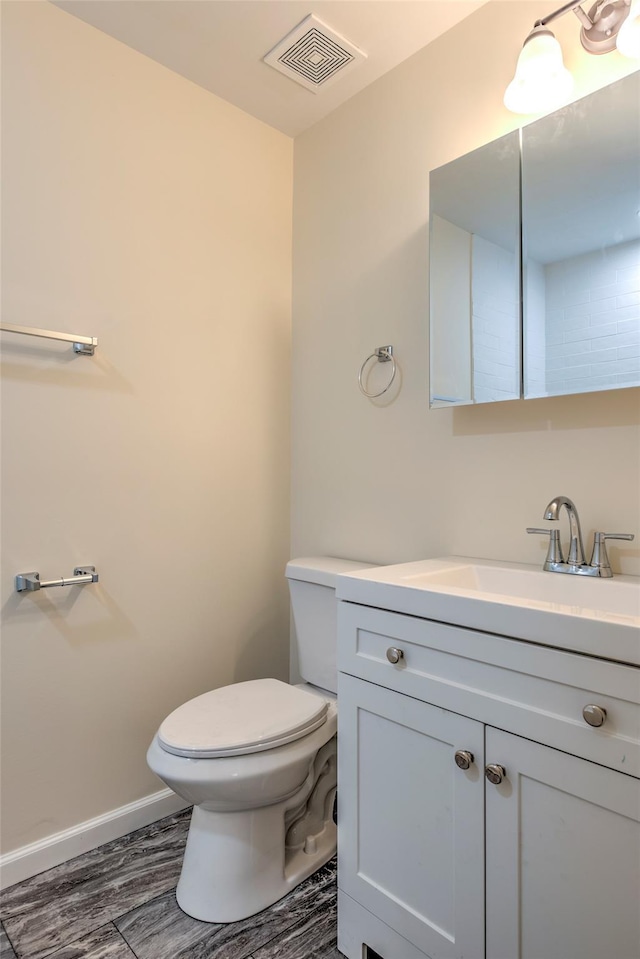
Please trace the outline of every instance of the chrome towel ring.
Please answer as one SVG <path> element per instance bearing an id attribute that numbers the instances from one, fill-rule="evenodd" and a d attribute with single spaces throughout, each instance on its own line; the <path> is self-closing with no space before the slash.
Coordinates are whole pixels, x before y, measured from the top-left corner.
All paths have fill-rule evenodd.
<path id="1" fill-rule="evenodd" d="M 393 355 L 393 345 L 388 345 L 378 348 L 366 358 L 361 367 L 358 376 L 358 384 L 361 392 L 368 398 L 374 398 L 380 396 L 388 391 L 394 381 L 396 374 L 396 361 Z M 391 376 L 386 386 L 381 390 L 377 392 L 368 392 L 363 385 L 363 376 L 367 363 L 375 357 L 380 363 L 391 362 L 392 366 L 391 371 Z"/>

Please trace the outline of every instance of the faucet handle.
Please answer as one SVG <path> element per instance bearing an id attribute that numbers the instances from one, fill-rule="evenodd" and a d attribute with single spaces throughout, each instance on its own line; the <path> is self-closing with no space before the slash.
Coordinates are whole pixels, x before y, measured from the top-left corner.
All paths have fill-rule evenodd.
<path id="1" fill-rule="evenodd" d="M 560 531 L 556 528 L 526 528 L 527 534 L 535 534 L 546 535 L 550 538 L 548 551 L 543 568 L 547 569 L 550 564 L 564 563 L 560 539 Z"/>
<path id="2" fill-rule="evenodd" d="M 616 533 L 596 532 L 594 535 L 594 544 L 591 558 L 589 566 L 599 569 L 598 575 L 609 579 L 612 575 L 605 540 L 610 539 L 632 541 L 634 538 L 634 534 L 624 533 Z"/>

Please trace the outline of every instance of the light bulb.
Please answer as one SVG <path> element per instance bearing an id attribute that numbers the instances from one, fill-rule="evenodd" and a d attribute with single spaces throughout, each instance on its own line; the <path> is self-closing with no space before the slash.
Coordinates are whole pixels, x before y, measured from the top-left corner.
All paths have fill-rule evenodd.
<path id="1" fill-rule="evenodd" d="M 560 44 L 549 30 L 540 25 L 535 27 L 526 40 L 518 60 L 515 74 L 505 93 L 504 104 L 510 111 L 520 114 L 539 113 L 559 106 L 566 102 L 573 88 L 573 79 L 570 73 L 564 66 Z"/>
<path id="2" fill-rule="evenodd" d="M 616 40 L 617 50 L 626 57 L 634 59 L 640 59 L 640 0 L 632 0 L 631 6 L 628 14 L 620 28 Z"/>

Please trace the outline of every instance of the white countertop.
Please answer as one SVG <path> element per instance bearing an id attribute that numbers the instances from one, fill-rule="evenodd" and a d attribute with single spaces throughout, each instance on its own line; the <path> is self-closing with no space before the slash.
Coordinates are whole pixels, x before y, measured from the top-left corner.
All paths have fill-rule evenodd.
<path id="1" fill-rule="evenodd" d="M 546 572 L 535 566 L 461 557 L 446 557 L 435 559 L 371 568 L 338 576 L 336 593 L 338 599 L 528 641 L 598 657 L 640 666 L 640 577 L 620 575 L 609 579 Z"/>

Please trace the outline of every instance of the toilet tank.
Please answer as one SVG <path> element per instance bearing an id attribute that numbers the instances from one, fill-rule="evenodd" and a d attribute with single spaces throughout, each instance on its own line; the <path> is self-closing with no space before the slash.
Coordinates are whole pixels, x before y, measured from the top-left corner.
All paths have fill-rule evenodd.
<path id="1" fill-rule="evenodd" d="M 287 564 L 286 575 L 288 579 L 294 623 L 294 640 L 297 648 L 299 673 L 305 681 L 333 693 L 337 692 L 337 668 L 336 663 L 337 625 L 335 589 L 337 575 L 371 567 L 375 564 L 329 557 L 294 559 Z"/>

